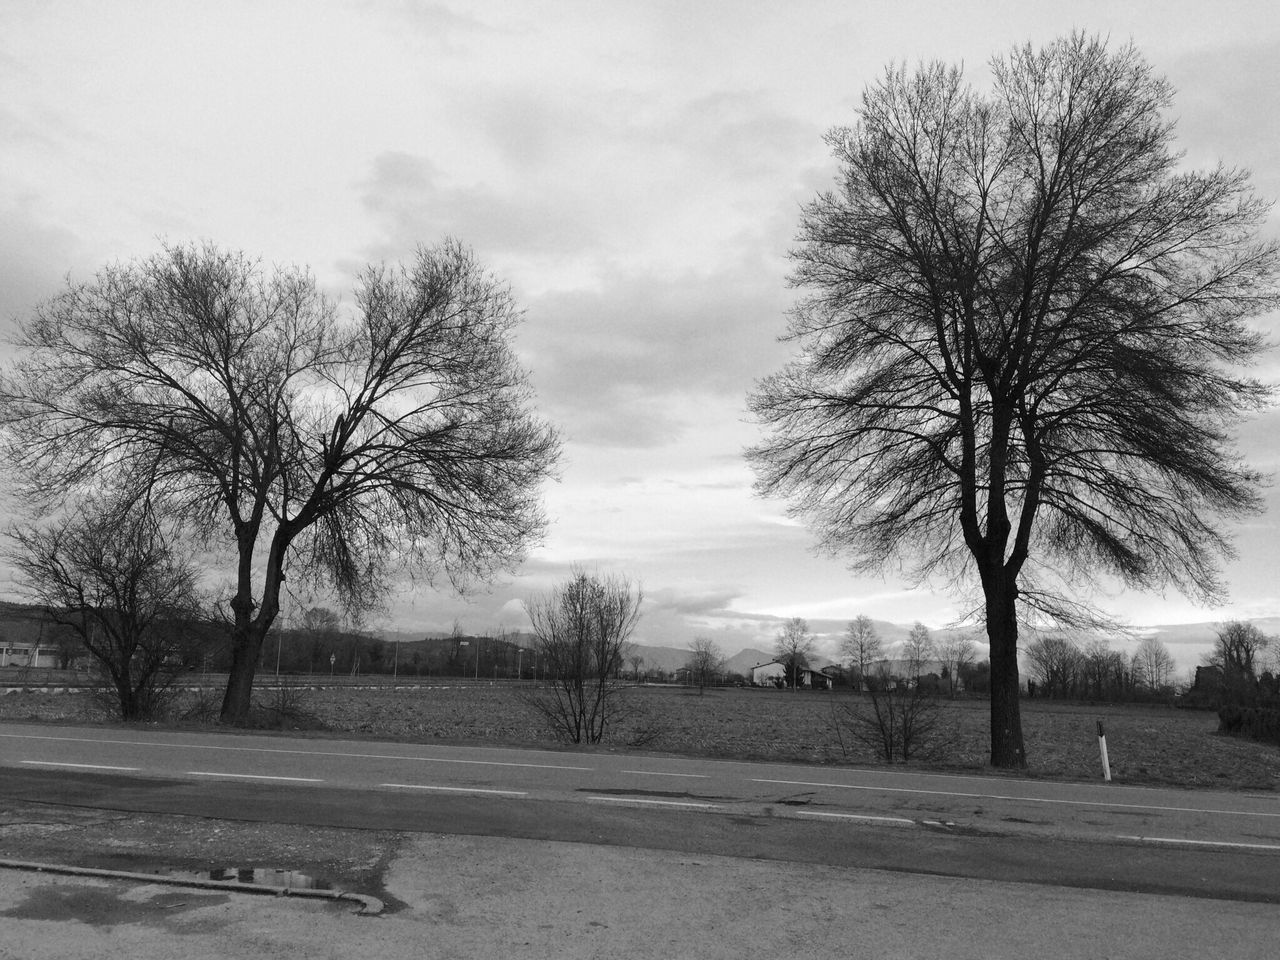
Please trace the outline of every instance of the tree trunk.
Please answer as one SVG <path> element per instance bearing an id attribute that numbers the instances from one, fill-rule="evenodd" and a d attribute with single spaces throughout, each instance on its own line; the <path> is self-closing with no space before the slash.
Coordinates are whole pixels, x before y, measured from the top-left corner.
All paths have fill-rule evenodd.
<path id="1" fill-rule="evenodd" d="M 1017 656 L 1018 631 L 1016 613 L 1016 588 L 1004 581 L 1004 577 L 998 576 L 983 584 L 986 595 L 987 630 L 990 648 L 990 709 L 991 765 L 998 768 L 1026 768 L 1026 758 L 1020 716 L 1020 689 Z"/>
<path id="2" fill-rule="evenodd" d="M 251 695 L 258 662 L 267 629 L 256 619 L 242 627 L 233 628 L 231 665 L 219 721 L 225 724 L 242 725 L 247 721 L 251 702 Z"/>
<path id="3" fill-rule="evenodd" d="M 253 537 L 246 537 L 240 545 L 240 563 L 237 594 L 231 602 L 235 620 L 232 632 L 232 659 L 219 722 L 241 726 L 248 720 L 253 684 L 264 641 L 279 611 L 279 591 L 284 578 L 283 566 L 284 554 L 294 532 L 279 528 L 273 538 L 264 569 L 262 604 L 255 609 L 251 581 Z"/>

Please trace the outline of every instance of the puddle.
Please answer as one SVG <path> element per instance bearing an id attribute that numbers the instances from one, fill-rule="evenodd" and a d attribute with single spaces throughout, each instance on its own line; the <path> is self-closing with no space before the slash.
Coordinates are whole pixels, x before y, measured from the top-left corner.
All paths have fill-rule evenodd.
<path id="1" fill-rule="evenodd" d="M 219 867 L 204 871 L 167 871 L 166 876 L 184 879 L 209 880 L 220 882 L 263 885 L 291 889 L 331 890 L 332 886 L 328 881 L 295 871 L 266 868 Z"/>

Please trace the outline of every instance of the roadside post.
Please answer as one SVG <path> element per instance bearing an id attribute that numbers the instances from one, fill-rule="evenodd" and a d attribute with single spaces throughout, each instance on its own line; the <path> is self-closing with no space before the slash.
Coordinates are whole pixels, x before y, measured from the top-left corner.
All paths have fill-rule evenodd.
<path id="1" fill-rule="evenodd" d="M 1097 732 L 1099 744 L 1101 762 L 1103 770 L 1104 780 L 1109 783 L 1112 779 L 1109 764 L 1108 752 L 1105 733 L 1102 721 L 1097 721 Z"/>

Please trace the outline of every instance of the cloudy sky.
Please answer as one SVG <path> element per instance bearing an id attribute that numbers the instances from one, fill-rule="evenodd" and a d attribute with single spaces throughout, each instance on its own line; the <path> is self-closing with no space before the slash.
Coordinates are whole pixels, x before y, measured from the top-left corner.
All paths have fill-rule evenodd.
<path id="1" fill-rule="evenodd" d="M 1136 3 L 1003 0 L 786 2 L 430 2 L 368 0 L 252 3 L 2 0 L 0 18 L 0 317 L 5 332 L 67 277 L 85 278 L 106 262 L 153 254 L 162 240 L 209 239 L 277 263 L 308 264 L 326 289 L 349 300 L 352 278 L 366 262 L 400 259 L 417 244 L 457 235 L 510 284 L 527 314 L 517 345 L 535 380 L 541 409 L 566 438 L 562 480 L 548 489 L 549 535 L 516 576 L 466 600 L 424 589 L 396 599 L 383 622 L 406 630 L 524 628 L 521 599 L 559 579 L 574 562 L 641 580 L 649 601 L 637 639 L 677 647 L 706 634 L 728 651 L 769 645 L 781 618 L 799 615 L 832 636 L 853 615 L 942 626 L 958 611 L 943 589 L 912 588 L 895 572 L 855 579 L 840 561 L 814 556 L 807 531 L 787 520 L 782 505 L 756 499 L 740 452 L 758 437 L 744 410 L 747 391 L 783 362 L 788 259 L 800 205 L 831 182 L 835 170 L 821 138 L 828 127 L 851 122 L 859 92 L 891 62 L 961 61 L 980 85 L 989 56 L 1081 28 L 1135 43 L 1176 88 L 1179 138 L 1190 165 L 1227 162 L 1252 168 L 1260 194 L 1280 197 L 1280 17 L 1271 1 Z M 1240 530 L 1229 606 L 1205 610 L 1176 597 L 1118 593 L 1101 601 L 1136 625 L 1279 615 L 1280 493 L 1272 488 L 1269 511 Z M 1242 445 L 1257 466 L 1276 470 L 1280 418 L 1269 413 L 1241 426 Z"/>

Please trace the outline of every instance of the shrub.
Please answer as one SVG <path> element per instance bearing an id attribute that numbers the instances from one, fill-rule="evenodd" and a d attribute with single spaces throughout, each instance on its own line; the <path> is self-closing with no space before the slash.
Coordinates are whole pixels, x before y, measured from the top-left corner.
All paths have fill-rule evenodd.
<path id="1" fill-rule="evenodd" d="M 1280 708 L 1247 706 L 1228 704 L 1219 709 L 1219 732 L 1235 736 L 1247 737 L 1259 741 L 1280 745 Z"/>
<path id="2" fill-rule="evenodd" d="M 909 686 L 878 677 L 879 682 L 869 684 L 868 695 L 856 703 L 844 704 L 838 710 L 833 706 L 832 719 L 837 738 L 846 757 L 849 751 L 844 747 L 844 735 L 869 747 L 886 763 L 906 762 L 912 759 L 933 759 L 942 754 L 951 743 L 954 732 L 944 725 L 937 691 L 931 692 L 919 684 Z"/>

